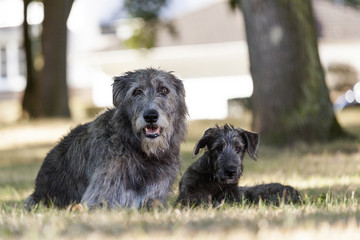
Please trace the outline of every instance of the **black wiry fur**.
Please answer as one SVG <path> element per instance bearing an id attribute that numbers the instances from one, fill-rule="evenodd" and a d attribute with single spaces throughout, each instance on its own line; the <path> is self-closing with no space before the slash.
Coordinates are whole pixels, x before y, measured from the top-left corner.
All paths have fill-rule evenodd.
<path id="1" fill-rule="evenodd" d="M 42 165 L 35 182 L 35 192 L 25 200 L 25 206 L 30 209 L 41 201 L 48 206 L 51 201 L 56 207 L 62 208 L 74 203 L 82 203 L 90 207 L 106 205 L 110 208 L 125 207 L 139 207 L 150 206 L 155 200 L 165 205 L 167 196 L 176 177 L 180 170 L 180 142 L 184 140 L 187 127 L 186 121 L 187 109 L 185 103 L 185 92 L 182 82 L 170 73 L 153 69 L 145 69 L 127 73 L 120 77 L 116 77 L 113 86 L 114 109 L 107 110 L 93 121 L 79 126 L 74 129 L 66 136 L 48 153 Z M 157 112 L 158 116 L 155 122 L 147 123 L 145 116 L 149 110 Z M 144 130 L 151 125 L 159 128 L 159 134 L 147 137 Z"/>
<path id="2" fill-rule="evenodd" d="M 292 187 L 287 185 L 283 185 L 279 183 L 271 183 L 267 184 L 261 184 L 249 187 L 239 187 L 240 197 L 241 198 L 249 203 L 257 204 L 261 201 L 266 204 L 269 204 L 278 206 L 282 203 L 286 204 L 293 203 L 293 204 L 300 203 L 301 199 L 301 195 L 296 189 Z"/>

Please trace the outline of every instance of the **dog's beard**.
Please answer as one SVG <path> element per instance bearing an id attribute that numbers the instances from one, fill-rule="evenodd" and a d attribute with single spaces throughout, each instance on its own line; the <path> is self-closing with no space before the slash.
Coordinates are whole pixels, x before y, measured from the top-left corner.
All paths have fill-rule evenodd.
<path id="1" fill-rule="evenodd" d="M 149 156 L 158 156 L 162 153 L 169 148 L 169 144 L 165 136 L 162 134 L 155 138 L 149 138 L 144 134 L 142 134 L 141 139 L 141 147 L 144 152 Z"/>

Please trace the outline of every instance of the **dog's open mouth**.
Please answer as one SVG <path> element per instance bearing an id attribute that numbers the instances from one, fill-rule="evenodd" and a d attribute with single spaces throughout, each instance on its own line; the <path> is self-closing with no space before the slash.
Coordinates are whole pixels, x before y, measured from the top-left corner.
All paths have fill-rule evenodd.
<path id="1" fill-rule="evenodd" d="M 146 126 L 143 130 L 146 137 L 149 138 L 156 138 L 160 136 L 162 131 L 162 128 L 155 124 L 151 124 L 151 125 Z"/>

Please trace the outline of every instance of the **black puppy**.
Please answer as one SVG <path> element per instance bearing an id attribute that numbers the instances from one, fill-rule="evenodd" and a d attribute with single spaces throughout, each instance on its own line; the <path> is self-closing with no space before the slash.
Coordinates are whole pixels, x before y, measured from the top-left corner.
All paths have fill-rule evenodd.
<path id="1" fill-rule="evenodd" d="M 229 201 L 241 201 L 241 195 L 238 186 L 238 182 L 243 170 L 243 160 L 246 150 L 251 158 L 256 159 L 256 152 L 258 144 L 258 134 L 240 129 L 236 129 L 232 126 L 226 125 L 225 126 L 212 128 L 207 129 L 195 148 L 194 155 L 198 154 L 200 149 L 207 147 L 207 149 L 203 155 L 187 169 L 182 178 L 179 185 L 180 194 L 177 200 L 178 204 L 191 206 L 198 205 L 203 203 L 218 204 L 225 198 Z"/>
<path id="2" fill-rule="evenodd" d="M 289 187 L 299 194 L 296 190 L 291 187 L 275 183 L 258 185 L 253 187 L 238 187 L 238 182 L 243 172 L 243 159 L 246 151 L 252 159 L 256 160 L 256 151 L 258 146 L 259 138 L 258 134 L 228 125 L 207 129 L 195 148 L 194 155 L 198 154 L 200 149 L 207 147 L 203 155 L 187 169 L 182 178 L 179 185 L 179 196 L 176 203 L 185 206 L 196 206 L 202 204 L 217 205 L 223 201 L 230 203 L 246 201 L 250 203 L 257 203 L 261 197 L 266 203 L 278 204 L 281 197 L 289 195 L 288 200 L 295 196 L 292 191 L 290 194 Z"/>

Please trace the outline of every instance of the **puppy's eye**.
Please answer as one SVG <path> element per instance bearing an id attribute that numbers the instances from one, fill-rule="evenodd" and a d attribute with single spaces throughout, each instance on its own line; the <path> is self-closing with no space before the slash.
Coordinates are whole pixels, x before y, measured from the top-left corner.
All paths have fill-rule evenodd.
<path id="1" fill-rule="evenodd" d="M 169 93 L 169 89 L 165 87 L 161 87 L 160 89 L 160 93 L 164 95 L 167 95 Z"/>
<path id="2" fill-rule="evenodd" d="M 235 147 L 235 151 L 238 155 L 242 150 L 242 148 L 240 147 Z"/>
<path id="3" fill-rule="evenodd" d="M 143 91 L 139 89 L 135 89 L 132 95 L 135 96 L 137 96 L 143 94 Z"/>
<path id="4" fill-rule="evenodd" d="M 219 152 L 221 152 L 223 150 L 223 146 L 221 145 L 220 145 L 216 147 L 216 151 Z"/>

